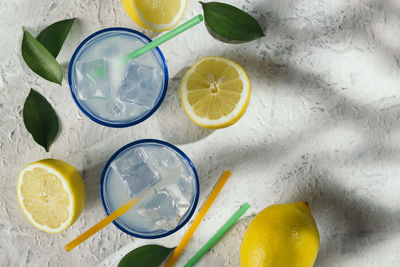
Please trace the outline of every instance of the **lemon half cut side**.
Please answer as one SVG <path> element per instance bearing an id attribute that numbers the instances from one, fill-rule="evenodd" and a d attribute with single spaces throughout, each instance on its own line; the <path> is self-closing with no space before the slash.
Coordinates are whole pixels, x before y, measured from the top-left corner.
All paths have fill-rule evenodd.
<path id="1" fill-rule="evenodd" d="M 249 103 L 251 90 L 250 82 L 246 73 L 242 67 L 236 63 L 226 58 L 214 56 L 208 56 L 200 59 L 187 71 L 183 78 L 181 85 L 181 100 L 185 111 L 191 120 L 198 125 L 206 128 L 215 129 L 226 127 L 231 125 L 238 121 L 245 112 Z"/>
<path id="2" fill-rule="evenodd" d="M 143 28 L 155 31 L 165 31 L 171 29 L 177 25 L 181 19 L 184 13 L 187 4 L 187 0 L 121 0 L 127 14 L 131 17 L 134 22 Z"/>
<path id="3" fill-rule="evenodd" d="M 58 233 L 63 231 L 73 224 L 79 216 L 83 209 L 85 198 L 85 190 L 84 183 L 78 171 L 72 166 L 64 161 L 52 159 L 46 159 L 40 161 L 34 162 L 24 167 L 20 172 L 16 186 L 18 202 L 26 218 L 38 229 L 50 233 Z"/>

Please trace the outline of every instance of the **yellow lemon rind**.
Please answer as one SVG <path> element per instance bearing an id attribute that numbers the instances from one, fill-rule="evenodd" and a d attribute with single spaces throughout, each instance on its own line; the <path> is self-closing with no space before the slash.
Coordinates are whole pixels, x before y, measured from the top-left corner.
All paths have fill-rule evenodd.
<path id="1" fill-rule="evenodd" d="M 22 169 L 19 174 L 16 187 L 18 203 L 24 215 L 34 227 L 42 231 L 53 234 L 62 232 L 73 224 L 77 219 L 83 210 L 85 199 L 85 189 L 83 181 L 78 171 L 74 167 L 67 163 L 60 160 L 46 159 L 29 164 Z M 57 176 L 60 180 L 70 199 L 71 203 L 69 210 L 69 217 L 67 221 L 61 224 L 61 226 L 56 229 L 51 228 L 45 225 L 42 225 L 36 222 L 23 204 L 23 199 L 21 191 L 22 179 L 25 172 L 30 171 L 37 167 L 42 168 L 51 173 Z M 68 176 L 64 174 L 68 172 Z"/>
<path id="2" fill-rule="evenodd" d="M 210 129 L 218 129 L 227 127 L 232 125 L 238 121 L 242 117 L 246 110 L 248 106 L 250 99 L 251 91 L 251 87 L 249 79 L 246 72 L 240 65 L 233 61 L 229 59 L 217 56 L 209 56 L 198 59 L 185 74 L 182 80 L 180 88 L 180 95 L 183 107 L 186 113 L 193 122 L 199 126 Z M 235 109 L 229 114 L 215 121 L 203 118 L 196 115 L 188 101 L 186 94 L 187 90 L 186 86 L 188 79 L 193 73 L 198 65 L 204 61 L 212 59 L 221 60 L 233 66 L 237 70 L 244 85 L 243 89 L 244 93 L 241 94 L 241 98 L 237 104 Z M 223 122 L 217 122 L 221 120 Z"/>
<path id="3" fill-rule="evenodd" d="M 277 204 L 268 207 L 257 214 L 249 224 L 243 238 L 240 250 L 240 262 L 243 267 L 257 266 L 270 267 L 282 266 L 305 267 L 312 267 L 317 257 L 319 245 L 319 233 L 316 223 L 306 202 L 295 202 L 297 203 Z M 296 243 L 289 243 L 294 241 Z"/>
<path id="4" fill-rule="evenodd" d="M 124 8 L 126 12 L 137 25 L 145 29 L 154 31 L 159 32 L 167 31 L 175 27 L 181 20 L 185 12 L 187 5 L 187 0 L 186 0 L 184 5 L 182 6 L 177 15 L 171 23 L 167 24 L 157 24 L 147 21 L 140 12 L 135 5 L 134 0 L 122 0 L 122 3 Z"/>

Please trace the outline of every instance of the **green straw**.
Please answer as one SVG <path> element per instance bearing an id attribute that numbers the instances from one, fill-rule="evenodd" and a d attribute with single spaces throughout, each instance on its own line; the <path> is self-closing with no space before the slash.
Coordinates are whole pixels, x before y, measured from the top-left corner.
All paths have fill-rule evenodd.
<path id="1" fill-rule="evenodd" d="M 190 267 L 194 266 L 201 257 L 211 249 L 211 247 L 215 245 L 224 235 L 236 222 L 250 207 L 250 204 L 246 202 L 241 206 L 239 210 L 237 210 L 234 214 L 216 233 L 188 262 L 183 266 L 186 267 Z"/>
<path id="2" fill-rule="evenodd" d="M 204 20 L 202 15 L 199 15 L 195 17 L 186 22 L 170 31 L 149 43 L 148 43 L 140 48 L 131 53 L 127 55 L 122 58 L 126 61 L 128 61 L 138 57 L 144 54 L 165 42 L 171 39 L 181 33 L 189 29 Z"/>
<path id="3" fill-rule="evenodd" d="M 121 65 L 150 51 L 161 44 L 171 39 L 181 33 L 189 29 L 204 20 L 202 15 L 199 15 L 177 27 L 143 46 L 129 54 L 126 55 L 119 59 L 118 62 Z M 92 76 L 104 79 L 105 77 L 105 71 L 103 66 L 93 71 Z"/>

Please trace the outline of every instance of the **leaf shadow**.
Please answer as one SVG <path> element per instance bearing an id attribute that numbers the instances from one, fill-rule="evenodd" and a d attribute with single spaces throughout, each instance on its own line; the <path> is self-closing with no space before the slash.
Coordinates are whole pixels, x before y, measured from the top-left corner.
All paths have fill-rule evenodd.
<path id="1" fill-rule="evenodd" d="M 315 125 L 328 119 L 333 124 L 346 120 L 357 126 L 362 131 L 367 120 L 368 126 L 376 130 L 375 136 L 365 136 L 365 145 L 362 152 L 373 154 L 376 150 L 376 146 L 380 146 L 387 139 L 391 129 L 385 129 L 386 125 L 394 125 L 398 119 L 399 109 L 391 109 L 379 110 L 379 102 L 363 104 L 356 99 L 347 98 L 343 91 L 347 88 L 341 88 L 322 73 L 308 71 L 296 65 L 288 63 L 288 58 L 295 55 L 291 45 L 296 41 L 299 51 L 308 45 L 319 45 L 319 38 L 313 40 L 293 40 L 275 49 L 267 48 L 260 52 L 261 56 L 232 48 L 228 48 L 223 55 L 237 62 L 244 67 L 249 76 L 257 75 L 261 83 L 266 84 L 278 82 L 286 86 L 275 90 L 285 90 L 301 97 L 313 96 L 317 100 L 328 104 L 323 114 L 314 121 Z M 321 229 L 324 235 L 316 265 L 321 266 L 332 266 L 337 264 L 337 259 L 348 253 L 355 253 L 364 250 L 370 252 L 384 239 L 399 231 L 399 212 L 389 210 L 383 205 L 379 204 L 379 200 L 374 201 L 369 198 L 357 199 L 351 190 L 339 184 L 330 172 L 308 178 L 306 176 L 303 181 L 296 183 L 296 191 L 287 200 L 291 201 L 308 200 L 316 218 L 324 218 L 325 222 Z M 228 159 L 217 163 L 235 168 L 236 163 L 242 158 L 256 158 L 251 151 L 260 156 L 262 151 L 266 150 L 275 151 L 271 147 L 280 148 L 280 144 L 264 144 L 264 148 L 259 148 L 255 145 L 249 145 L 246 149 L 242 150 L 224 149 L 220 148 L 211 155 L 209 160 L 203 160 L 198 169 L 203 190 L 211 187 L 209 180 L 215 181 L 223 168 L 212 164 L 214 158 L 221 157 L 225 154 L 229 155 Z M 314 32 L 315 36 L 327 35 L 347 38 L 345 31 L 359 31 L 362 38 L 368 41 L 369 36 L 365 34 L 365 28 L 353 24 L 359 20 L 354 18 L 349 10 L 344 10 L 344 23 L 338 26 L 334 24 L 335 29 L 329 28 L 309 28 L 305 30 Z M 302 134 L 308 132 L 311 136 L 316 136 L 316 128 L 312 128 L 307 122 L 308 118 L 304 118 L 304 124 L 290 136 L 279 136 L 278 142 L 294 143 L 288 140 L 296 140 L 300 143 Z M 382 146 L 376 158 L 378 162 L 389 160 L 394 162 L 398 153 L 388 146 Z M 282 25 L 272 25 L 278 33 L 280 28 L 286 30 Z M 295 29 L 289 27 L 288 34 L 296 36 Z M 353 151 L 355 160 L 360 151 Z M 398 55 L 398 50 L 392 50 L 394 56 Z M 258 45 L 269 45 L 258 40 Z M 267 154 L 263 156 L 268 161 L 268 157 L 274 156 Z M 324 128 L 324 132 L 329 132 L 330 128 Z M 273 57 L 268 56 L 273 53 Z"/>
<path id="2" fill-rule="evenodd" d="M 393 232 L 398 232 L 400 229 L 398 222 L 400 218 L 398 211 L 389 210 L 375 201 L 365 198 L 356 197 L 354 189 L 349 189 L 336 182 L 336 177 L 328 171 L 317 173 L 303 172 L 294 169 L 295 175 L 288 173 L 294 181 L 295 187 L 294 193 L 287 198 L 287 202 L 307 201 L 311 207 L 312 213 L 317 222 L 320 234 L 321 241 L 319 254 L 316 262 L 316 266 L 334 266 L 341 254 L 350 254 L 362 251 L 370 251 L 384 238 L 390 238 Z M 304 183 L 296 182 L 300 180 Z"/>

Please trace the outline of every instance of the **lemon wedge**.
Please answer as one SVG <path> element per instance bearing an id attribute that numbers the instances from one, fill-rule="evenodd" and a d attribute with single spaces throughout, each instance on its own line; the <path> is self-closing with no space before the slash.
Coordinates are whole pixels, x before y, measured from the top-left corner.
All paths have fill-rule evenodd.
<path id="1" fill-rule="evenodd" d="M 192 121 L 202 127 L 213 129 L 223 128 L 231 125 L 238 121 L 247 108 L 250 98 L 250 82 L 246 73 L 240 65 L 226 58 L 213 56 L 208 56 L 200 59 L 187 71 L 183 78 L 180 91 L 182 104 L 185 111 Z"/>
<path id="2" fill-rule="evenodd" d="M 134 21 L 136 23 L 143 28 L 155 31 L 165 31 L 170 29 L 174 27 L 178 24 L 182 17 L 184 13 L 187 4 L 187 0 L 121 0 L 126 12 Z"/>
<path id="3" fill-rule="evenodd" d="M 58 233 L 63 231 L 71 225 L 79 216 L 83 209 L 85 198 L 85 190 L 84 183 L 78 171 L 72 166 L 64 161 L 52 159 L 46 159 L 40 161 L 34 162 L 24 167 L 20 172 L 16 186 L 18 202 L 26 218 L 38 229 L 50 233 Z"/>

